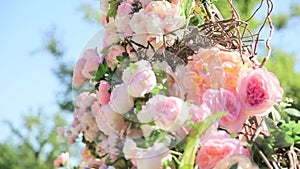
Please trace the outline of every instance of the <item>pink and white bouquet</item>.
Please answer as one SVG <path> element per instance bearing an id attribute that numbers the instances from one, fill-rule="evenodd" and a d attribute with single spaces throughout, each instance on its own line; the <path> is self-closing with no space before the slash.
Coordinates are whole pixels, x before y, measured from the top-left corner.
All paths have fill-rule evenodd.
<path id="1" fill-rule="evenodd" d="M 70 138 L 69 143 L 73 144 L 82 132 L 82 142 L 87 145 L 82 154 L 82 161 L 81 168 L 94 168 L 105 169 L 110 168 L 123 169 L 127 168 L 148 169 L 194 168 L 207 169 L 231 168 L 233 166 L 240 168 L 259 168 L 253 163 L 247 142 L 256 133 L 249 134 L 249 127 L 254 118 L 260 124 L 263 117 L 269 114 L 274 104 L 282 100 L 283 91 L 276 76 L 264 67 L 259 67 L 256 60 L 244 50 L 233 49 L 204 36 L 199 26 L 191 25 L 191 18 L 197 15 L 190 11 L 200 5 L 193 1 L 174 0 L 164 1 L 140 0 L 100 0 L 103 13 L 103 18 L 102 22 L 104 29 L 103 45 L 96 48 L 89 48 L 85 49 L 82 56 L 76 63 L 73 79 L 74 85 L 84 88 L 77 96 L 75 100 L 74 120 L 69 134 Z M 268 133 L 266 127 L 260 130 Z"/>

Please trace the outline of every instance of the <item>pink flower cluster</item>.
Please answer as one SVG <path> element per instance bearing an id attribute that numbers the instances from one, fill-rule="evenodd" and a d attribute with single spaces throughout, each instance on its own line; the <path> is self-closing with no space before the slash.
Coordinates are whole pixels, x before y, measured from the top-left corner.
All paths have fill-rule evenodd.
<path id="1" fill-rule="evenodd" d="M 201 169 L 222 168 L 222 165 L 230 167 L 235 160 L 242 161 L 244 166 L 257 167 L 250 159 L 250 153 L 243 141 L 239 137 L 233 138 L 230 134 L 237 135 L 242 132 L 243 126 L 250 117 L 255 116 L 262 117 L 268 114 L 273 105 L 281 100 L 283 91 L 276 76 L 265 68 L 255 68 L 252 62 L 246 54 L 241 55 L 238 51 L 228 51 L 219 46 L 206 49 L 202 48 L 194 52 L 187 64 L 173 67 L 163 60 L 155 60 L 154 53 L 162 54 L 166 50 L 164 42 L 173 43 L 174 37 L 179 39 L 182 35 L 163 36 L 166 34 L 184 26 L 187 22 L 181 11 L 182 0 L 162 1 L 143 0 L 139 1 L 128 0 L 118 1 L 101 0 L 101 8 L 104 12 L 103 25 L 105 30 L 101 56 L 95 49 L 86 49 L 82 57 L 77 61 L 74 71 L 73 83 L 79 87 L 87 83 L 96 87 L 77 95 L 75 102 L 74 118 L 71 129 L 66 132 L 70 136 L 69 143 L 73 144 L 81 132 L 87 147 L 82 151 L 83 167 L 100 168 L 114 168 L 108 164 L 117 164 L 121 158 L 122 165 L 128 164 L 132 168 L 142 169 L 153 168 L 160 168 L 174 161 L 170 154 L 178 149 L 182 151 L 189 141 L 186 136 L 195 131 L 194 124 L 207 123 L 206 118 L 218 112 L 228 112 L 196 139 L 200 141 L 195 161 L 196 165 Z M 107 16 L 109 10 L 115 6 L 115 16 Z M 151 45 L 150 50 L 146 50 L 147 44 Z M 63 128 L 59 128 L 59 133 L 64 133 Z M 129 38 L 133 43 L 127 44 Z"/>
<path id="2" fill-rule="evenodd" d="M 176 1 L 172 1 L 171 3 L 167 1 L 157 1 L 145 0 L 141 1 L 142 9 L 138 9 L 140 11 L 133 13 L 135 1 L 128 0 L 122 2 L 117 9 L 115 18 L 109 17 L 103 14 L 103 25 L 105 29 L 104 42 L 104 47 L 107 47 L 118 42 L 122 37 L 130 35 L 134 35 L 133 40 L 140 44 L 147 46 L 148 40 L 157 49 L 161 48 L 163 40 L 163 35 L 168 32 L 175 30 L 183 26 L 185 23 L 184 17 L 181 16 L 180 2 Z M 109 5 L 109 1 L 101 1 L 101 9 L 106 13 Z"/>
<path id="3" fill-rule="evenodd" d="M 70 157 L 69 152 L 64 152 L 66 153 L 61 153 L 53 163 L 54 166 L 57 167 L 61 167 L 65 165 L 66 165 L 66 164 L 70 159 Z"/>

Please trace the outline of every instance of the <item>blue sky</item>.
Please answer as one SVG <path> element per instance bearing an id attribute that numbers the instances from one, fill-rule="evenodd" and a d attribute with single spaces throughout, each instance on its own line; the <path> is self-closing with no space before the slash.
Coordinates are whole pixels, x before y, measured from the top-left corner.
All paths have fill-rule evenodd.
<path id="1" fill-rule="evenodd" d="M 1 79 L 0 88 L 0 121 L 5 120 L 12 121 L 15 125 L 20 126 L 21 118 L 21 114 L 28 114 L 30 108 L 44 107 L 45 113 L 52 113 L 56 111 L 55 102 L 55 94 L 60 88 L 58 83 L 52 73 L 51 68 L 54 67 L 54 60 L 46 53 L 38 50 L 43 47 L 43 39 L 44 33 L 48 31 L 53 25 L 57 26 L 58 34 L 66 48 L 66 56 L 74 60 L 74 64 L 87 40 L 100 28 L 100 25 L 90 24 L 83 19 L 83 13 L 78 11 L 78 7 L 84 3 L 88 3 L 93 4 L 95 8 L 99 7 L 98 1 L 94 0 L 29 0 L 25 1 L 15 0 L 0 0 L 0 56 L 1 60 L 0 65 L 0 75 Z M 271 43 L 276 46 L 284 46 L 284 51 L 296 53 L 298 61 L 300 57 L 298 38 L 300 33 L 300 19 L 289 22 L 289 28 L 284 31 L 275 33 Z M 273 13 L 284 12 L 288 12 L 288 6 L 289 2 L 297 2 L 297 0 L 282 1 L 278 0 L 274 0 L 275 7 Z M 0 142 L 8 135 L 7 131 L 0 135 Z M 0 123 L 0 129 L 4 131 L 9 129 Z M 32 55 L 32 51 L 40 51 Z M 299 61 L 297 70 L 300 72 Z"/>
<path id="2" fill-rule="evenodd" d="M 55 110 L 55 94 L 60 88 L 51 70 L 54 65 L 54 60 L 47 53 L 42 51 L 44 33 L 51 29 L 55 24 L 59 36 L 66 48 L 66 55 L 75 61 L 78 58 L 83 47 L 89 38 L 99 29 L 100 25 L 92 24 L 85 21 L 83 13 L 77 10 L 82 3 L 88 3 L 93 4 L 96 8 L 100 5 L 94 0 L 29 0 L 25 1 L 15 0 L 0 0 L 0 21 L 1 25 L 0 32 L 0 75 L 1 79 L 0 88 L 0 121 L 4 120 L 11 120 L 15 125 L 20 126 L 21 114 L 29 114 L 29 108 L 44 107 L 45 113 L 53 113 Z M 7 132 L 0 135 L 0 140 L 6 137 Z M 0 128 L 5 130 L 9 129 L 0 123 Z M 37 51 L 34 55 L 32 51 Z"/>

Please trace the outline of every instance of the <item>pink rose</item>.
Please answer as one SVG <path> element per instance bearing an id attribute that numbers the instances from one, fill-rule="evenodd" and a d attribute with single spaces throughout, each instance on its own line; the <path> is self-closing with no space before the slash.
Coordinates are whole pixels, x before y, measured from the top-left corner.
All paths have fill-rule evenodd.
<path id="1" fill-rule="evenodd" d="M 100 108 L 99 107 L 96 103 L 92 107 L 92 111 L 95 113 L 93 113 L 96 119 L 96 123 L 97 123 L 99 129 L 107 135 L 111 135 L 110 134 L 115 132 L 119 133 L 125 126 L 125 122 L 122 116 L 112 110 L 109 104 L 105 105 Z"/>
<path id="2" fill-rule="evenodd" d="M 234 93 L 228 90 L 221 90 L 207 89 L 203 95 L 203 100 L 208 106 L 212 112 L 213 113 L 226 111 L 229 113 L 220 119 L 219 124 L 224 127 L 230 132 L 235 133 L 237 133 L 242 130 L 242 127 L 244 123 L 248 117 L 242 108 L 242 104 L 241 103 Z"/>
<path id="3" fill-rule="evenodd" d="M 183 26 L 185 23 L 184 17 L 180 16 L 181 12 L 180 11 L 180 7 L 170 3 L 166 1 L 151 1 L 144 10 L 142 9 L 138 12 L 133 14 L 132 18 L 129 22 L 130 28 L 134 31 L 135 35 L 132 39 L 136 42 L 142 45 L 146 46 L 150 42 L 155 49 L 163 50 L 163 35 L 168 32 L 173 31 Z M 170 35 L 165 37 L 168 40 L 172 40 Z"/>
<path id="4" fill-rule="evenodd" d="M 136 71 L 144 69 L 152 69 L 150 62 L 145 60 L 140 60 L 136 62 L 135 61 L 134 65 L 137 66 L 137 70 Z M 128 67 L 123 71 L 122 78 L 123 82 L 128 85 L 129 82 L 133 75 L 131 71 L 130 72 L 130 67 Z"/>
<path id="5" fill-rule="evenodd" d="M 249 59 L 248 57 L 243 57 L 243 61 L 239 52 L 231 52 L 219 50 L 218 55 L 218 56 L 221 60 L 222 64 L 222 68 L 224 69 L 226 76 L 225 75 L 226 84 L 225 82 L 226 89 L 231 91 L 235 93 L 237 93 L 237 82 L 239 78 L 242 74 L 250 69 L 252 69 L 252 63 Z"/>
<path id="6" fill-rule="evenodd" d="M 155 143 L 153 146 L 146 149 L 142 149 L 137 147 L 135 142 L 134 141 L 130 139 L 126 139 L 123 150 L 125 158 L 127 159 L 131 159 L 132 163 L 136 166 L 137 166 L 137 169 L 162 169 L 163 167 L 163 162 L 171 158 L 169 151 L 169 149 L 162 143 Z"/>
<path id="7" fill-rule="evenodd" d="M 149 3 L 145 9 L 145 12 L 148 13 L 153 13 L 158 14 L 158 15 L 161 19 L 165 19 L 167 15 L 168 16 L 180 16 L 181 12 L 181 8 L 179 6 L 172 4 L 167 1 L 153 1 Z"/>
<path id="8" fill-rule="evenodd" d="M 144 8 L 153 0 L 140 0 L 142 4 L 143 9 Z"/>
<path id="9" fill-rule="evenodd" d="M 117 145 L 121 143 L 121 137 L 120 139 L 119 134 L 115 133 L 111 133 L 106 140 L 103 140 L 100 144 L 101 147 L 107 152 L 114 155 L 119 155 L 121 150 L 119 150 L 120 145 Z"/>
<path id="10" fill-rule="evenodd" d="M 91 72 L 96 71 L 97 71 L 99 63 L 101 63 L 103 62 L 103 58 L 102 57 L 100 58 L 97 53 L 95 49 L 88 49 L 84 51 L 83 58 L 87 60 L 86 61 L 83 69 L 82 70 L 82 74 L 87 78 L 91 79 L 95 78 L 95 76 L 91 74 Z"/>
<path id="11" fill-rule="evenodd" d="M 150 93 L 152 89 L 156 86 L 156 77 L 154 72 L 150 69 L 143 69 L 136 71 L 131 77 L 128 84 L 128 88 L 127 89 L 129 94 L 133 97 L 141 97 L 148 93 Z"/>
<path id="12" fill-rule="evenodd" d="M 95 99 L 95 98 L 91 93 L 87 92 L 83 92 L 76 98 L 75 102 L 78 107 L 84 110 L 89 107 L 94 103 Z"/>
<path id="13" fill-rule="evenodd" d="M 125 50 L 123 46 L 118 45 L 114 45 L 110 47 L 108 51 L 105 55 L 106 56 L 104 56 L 108 66 L 109 67 L 113 69 L 114 69 L 119 62 L 116 57 L 118 56 L 122 56 L 122 53 L 126 51 Z"/>
<path id="14" fill-rule="evenodd" d="M 133 5 L 132 7 L 131 3 L 126 2 L 122 2 L 118 7 L 117 11 L 117 15 L 121 16 L 125 16 L 131 13 L 132 11 Z"/>
<path id="15" fill-rule="evenodd" d="M 115 25 L 120 38 L 125 38 L 125 36 L 129 36 L 133 34 L 133 32 L 129 24 L 129 22 L 131 18 L 131 16 L 129 15 L 125 15 L 127 16 L 116 18 L 115 21 Z M 126 50 L 129 51 L 131 50 Z"/>
<path id="16" fill-rule="evenodd" d="M 204 120 L 210 115 L 212 114 L 212 113 L 208 106 L 204 103 L 203 103 L 199 106 L 198 106 L 191 104 L 189 106 L 189 113 L 191 117 L 191 122 L 195 123 L 200 122 Z M 215 123 L 210 127 L 202 134 L 200 139 L 202 143 L 203 142 L 206 141 L 212 134 L 216 132 L 218 127 L 218 123 Z M 191 132 L 192 128 L 190 127 L 186 127 L 186 130 L 189 132 Z"/>
<path id="17" fill-rule="evenodd" d="M 208 89 L 212 88 L 217 89 L 224 87 L 225 78 L 225 73 L 222 68 L 222 64 L 218 55 L 219 49 L 217 48 L 206 49 L 200 48 L 196 54 L 192 56 L 193 60 L 189 62 L 187 66 L 192 73 L 191 74 L 195 83 L 196 83 L 197 88 L 195 90 L 191 90 L 191 94 L 189 93 L 187 94 L 193 96 L 195 102 L 196 103 L 193 103 L 198 105 L 202 103 L 202 96 L 204 92 Z"/>
<path id="18" fill-rule="evenodd" d="M 65 153 L 60 154 L 57 158 L 53 163 L 54 166 L 56 167 L 60 167 L 64 165 L 69 161 L 70 157 L 69 152 L 65 152 Z"/>
<path id="19" fill-rule="evenodd" d="M 83 58 L 82 58 L 78 60 L 75 66 L 73 76 L 73 82 L 75 85 L 80 86 L 84 84 L 84 80 L 87 79 L 83 76 L 82 72 L 82 68 L 83 69 L 86 62 L 87 61 Z"/>
<path id="20" fill-rule="evenodd" d="M 105 29 L 105 31 L 103 41 L 103 48 L 110 47 L 108 46 L 115 44 L 113 43 L 117 43 L 120 39 L 117 33 L 117 29 L 114 22 L 110 22 L 103 26 Z"/>
<path id="21" fill-rule="evenodd" d="M 191 121 L 195 123 L 200 122 L 204 120 L 205 120 L 205 118 L 212 114 L 211 110 L 209 108 L 206 103 L 203 103 L 199 106 L 195 106 L 197 105 L 191 104 L 189 106 L 189 113 L 191 117 Z"/>
<path id="22" fill-rule="evenodd" d="M 96 137 L 97 135 L 97 131 L 98 133 L 99 129 L 96 122 L 94 118 L 91 114 L 86 114 L 88 113 L 84 114 L 78 117 L 78 119 L 80 122 L 80 124 L 83 130 L 84 134 L 84 138 L 89 141 L 93 141 Z"/>
<path id="23" fill-rule="evenodd" d="M 268 114 L 272 106 L 277 102 L 281 101 L 283 93 L 283 89 L 280 86 L 280 84 L 276 76 L 272 72 L 268 72 L 266 68 L 259 68 L 250 71 L 246 73 L 239 79 L 238 86 L 239 91 L 238 96 L 243 104 L 249 116 L 250 115 L 264 115 Z"/>
<path id="24" fill-rule="evenodd" d="M 97 91 L 96 92 L 96 98 L 97 100 L 100 105 L 105 105 L 109 103 L 110 99 L 110 92 L 109 94 L 110 85 L 107 81 L 103 80 L 101 80 Z"/>
<path id="25" fill-rule="evenodd" d="M 125 84 L 121 84 L 112 90 L 110 98 L 110 102 L 109 103 L 112 109 L 113 110 L 118 113 L 120 114 L 124 114 L 126 113 L 133 108 L 134 104 L 133 98 L 129 95 L 127 91 L 127 87 Z"/>
<path id="26" fill-rule="evenodd" d="M 147 123 L 153 121 L 154 121 L 157 126 L 161 129 L 168 131 L 173 131 L 175 132 L 180 130 L 181 129 L 188 118 L 188 108 L 184 101 L 181 99 L 174 97 L 167 97 L 163 95 L 157 95 L 148 100 L 148 101 L 145 106 L 142 107 L 142 109 L 137 115 L 138 118 L 141 123 Z"/>
<path id="27" fill-rule="evenodd" d="M 231 138 L 228 134 L 223 131 L 219 131 L 213 135 L 210 139 L 203 142 L 200 149 L 197 153 L 196 162 L 201 169 L 209 169 L 213 168 L 216 164 L 218 162 L 223 159 L 231 156 L 232 155 L 239 154 L 240 152 L 241 146 L 239 140 Z"/>

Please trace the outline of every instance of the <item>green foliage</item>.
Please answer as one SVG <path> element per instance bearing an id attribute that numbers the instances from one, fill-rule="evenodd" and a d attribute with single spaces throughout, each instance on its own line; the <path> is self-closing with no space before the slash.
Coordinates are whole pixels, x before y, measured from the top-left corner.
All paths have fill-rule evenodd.
<path id="1" fill-rule="evenodd" d="M 42 169 L 54 169 L 53 162 L 60 153 L 64 151 L 68 150 L 67 145 L 60 142 L 57 138 L 56 128 L 59 126 L 63 126 L 66 125 L 65 120 L 58 115 L 50 117 L 40 112 L 35 116 L 24 116 L 23 121 L 24 123 L 22 127 L 17 127 L 9 122 L 5 122 L 9 127 L 12 133 L 12 138 L 15 142 L 7 140 L 11 143 L 9 145 L 5 144 L 0 144 L 0 151 L 5 153 L 1 153 L 0 158 L 0 168 L 7 169 L 5 168 L 19 169 L 23 168 Z"/>
<path id="2" fill-rule="evenodd" d="M 294 68 L 295 66 L 296 60 L 294 55 L 285 53 L 281 50 L 279 49 L 275 51 L 274 51 L 270 59 L 266 64 L 267 69 L 275 74 L 279 80 L 282 87 L 284 91 L 284 97 L 292 98 L 294 99 L 294 103 L 292 106 L 293 108 L 300 109 L 300 95 L 299 97 L 300 89 L 300 73 L 295 72 Z"/>
<path id="3" fill-rule="evenodd" d="M 115 17 L 117 13 L 118 6 L 120 5 L 121 1 L 116 0 L 113 0 L 109 1 L 109 7 L 107 15 L 109 17 L 115 18 Z"/>
<path id="4" fill-rule="evenodd" d="M 199 146 L 200 137 L 203 132 L 204 132 L 212 125 L 216 122 L 223 116 L 227 114 L 226 112 L 219 112 L 209 116 L 203 121 L 197 123 L 192 126 L 192 131 L 188 136 L 187 140 L 189 140 L 186 145 L 184 151 L 179 169 L 193 169 L 194 164 L 196 155 L 196 152 Z"/>
<path id="5" fill-rule="evenodd" d="M 98 69 L 96 73 L 95 81 L 99 82 L 100 80 L 104 79 L 105 75 L 107 72 L 109 68 L 108 67 L 106 63 L 106 62 L 105 60 L 103 64 L 99 64 Z"/>
<path id="6" fill-rule="evenodd" d="M 286 153 L 281 153 L 287 151 L 292 146 L 296 146 L 294 147 L 300 148 L 300 124 L 296 122 L 300 120 L 300 118 L 294 115 L 292 114 L 298 115 L 300 111 L 293 109 L 287 107 L 291 105 L 288 99 L 286 102 L 282 102 L 275 105 L 270 116 L 265 118 L 264 121 L 270 133 L 269 135 L 264 135 L 260 134 L 254 141 L 249 141 L 250 145 L 252 156 L 255 162 L 261 167 L 267 167 L 266 160 L 271 163 L 273 161 L 274 163 L 274 155 L 276 155 L 276 159 L 279 166 L 283 167 L 287 167 L 288 162 L 287 162 L 285 157 Z M 293 112 L 291 115 L 291 109 Z"/>
<path id="7" fill-rule="evenodd" d="M 182 3 L 182 8 L 183 14 L 187 19 L 190 14 L 191 13 L 193 0 L 185 0 L 183 4 Z"/>
<path id="8" fill-rule="evenodd" d="M 300 5 L 297 3 L 291 3 L 290 6 L 290 12 L 288 13 L 280 13 L 275 16 L 272 16 L 273 23 L 275 27 L 276 27 L 278 31 L 279 30 L 286 28 L 288 24 L 288 21 L 293 18 L 298 17 L 300 16 Z"/>
<path id="9" fill-rule="evenodd" d="M 237 169 L 238 167 L 238 163 L 236 163 L 229 168 L 231 169 Z"/>
<path id="10" fill-rule="evenodd" d="M 79 11 L 83 12 L 85 16 L 84 15 L 85 20 L 90 22 L 93 23 L 99 23 L 97 24 L 101 23 L 102 19 L 102 15 L 99 11 L 99 10 L 94 8 L 93 5 L 89 4 L 84 4 L 79 7 Z"/>
<path id="11" fill-rule="evenodd" d="M 0 168 L 3 169 L 22 169 L 22 166 L 19 165 L 19 161 L 17 153 L 11 145 L 5 144 L 0 144 Z"/>
<path id="12" fill-rule="evenodd" d="M 72 89 L 76 90 L 76 87 L 73 88 L 72 84 L 73 72 L 73 61 L 66 61 L 65 58 L 65 52 L 64 54 L 65 49 L 60 39 L 59 39 L 57 31 L 55 27 L 54 27 L 49 30 L 49 31 L 45 33 L 44 40 L 44 50 L 52 55 L 56 62 L 55 66 L 52 70 L 57 79 L 62 86 L 63 86 L 61 90 L 56 94 L 57 96 L 57 102 L 61 109 L 66 111 L 73 112 L 74 107 L 72 98 Z"/>

